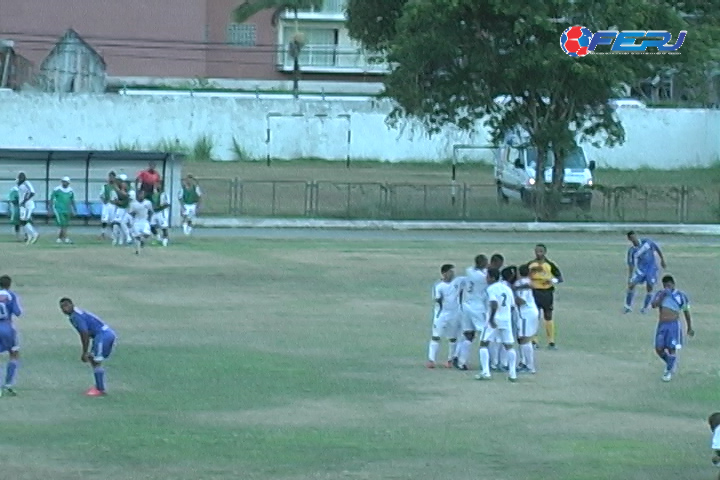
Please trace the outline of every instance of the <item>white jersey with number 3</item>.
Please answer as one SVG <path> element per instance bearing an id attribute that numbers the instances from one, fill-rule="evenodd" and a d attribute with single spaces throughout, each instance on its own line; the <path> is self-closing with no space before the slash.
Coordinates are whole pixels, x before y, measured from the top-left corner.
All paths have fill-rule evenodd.
<path id="1" fill-rule="evenodd" d="M 502 282 L 495 282 L 487 287 L 488 302 L 497 302 L 497 308 L 494 319 L 498 328 L 503 329 L 510 329 L 512 324 L 512 310 L 515 305 L 513 292 L 507 285 Z"/>
<path id="2" fill-rule="evenodd" d="M 487 303 L 487 280 L 486 275 L 487 271 L 483 269 L 478 269 L 474 267 L 469 267 L 466 271 L 466 276 L 464 277 L 463 298 L 463 303 L 472 307 L 485 310 Z"/>

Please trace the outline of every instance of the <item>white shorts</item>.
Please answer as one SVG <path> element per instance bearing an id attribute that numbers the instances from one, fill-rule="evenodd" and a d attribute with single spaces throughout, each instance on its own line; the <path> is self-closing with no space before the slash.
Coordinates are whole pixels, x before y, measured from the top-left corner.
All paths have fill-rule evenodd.
<path id="1" fill-rule="evenodd" d="M 505 345 L 514 344 L 514 339 L 511 327 L 501 328 L 491 328 L 487 323 L 482 331 L 480 337 L 480 342 L 494 342 L 501 343 Z"/>
<path id="2" fill-rule="evenodd" d="M 110 203 L 105 203 L 107 204 L 103 204 L 101 215 L 101 223 L 109 223 L 113 222 L 115 218 L 115 214 L 116 206 Z"/>
<path id="3" fill-rule="evenodd" d="M 159 212 L 155 212 L 152 216 L 151 221 L 151 225 L 157 227 L 164 229 L 168 228 L 169 224 L 168 219 L 167 210 L 163 210 Z"/>
<path id="4" fill-rule="evenodd" d="M 129 216 L 126 210 L 126 209 L 115 206 L 115 212 L 113 220 L 113 223 L 124 224 L 122 223 L 127 223 L 127 219 Z"/>
<path id="5" fill-rule="evenodd" d="M 151 234 L 150 224 L 147 220 L 143 220 L 135 219 L 133 224 L 132 229 L 133 236 L 150 236 Z"/>
<path id="6" fill-rule="evenodd" d="M 486 323 L 486 310 L 481 306 L 469 304 L 463 304 L 462 328 L 463 332 L 474 331 L 482 331 L 482 330 Z"/>
<path id="7" fill-rule="evenodd" d="M 539 311 L 537 308 L 530 308 L 522 307 L 518 309 L 518 313 L 516 319 L 517 331 L 518 337 L 523 337 L 527 338 L 536 335 L 538 331 Z"/>
<path id="8" fill-rule="evenodd" d="M 197 204 L 185 204 L 183 205 L 182 216 L 184 217 L 191 218 L 191 219 L 196 217 L 197 211 Z"/>
<path id="9" fill-rule="evenodd" d="M 35 207 L 35 201 L 27 201 L 24 206 L 20 206 L 19 211 L 19 220 L 22 221 L 28 222 L 32 220 L 32 215 L 34 211 Z"/>
<path id="10" fill-rule="evenodd" d="M 459 336 L 461 327 L 460 323 L 461 321 L 461 312 L 452 313 L 444 312 L 437 316 L 433 320 L 432 333 L 432 337 L 437 337 L 441 338 L 454 339 Z"/>

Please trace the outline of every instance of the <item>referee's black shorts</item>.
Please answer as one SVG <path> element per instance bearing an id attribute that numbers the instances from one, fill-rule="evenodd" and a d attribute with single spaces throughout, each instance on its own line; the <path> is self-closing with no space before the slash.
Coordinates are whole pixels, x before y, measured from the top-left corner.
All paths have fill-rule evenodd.
<path id="1" fill-rule="evenodd" d="M 532 291 L 534 299 L 538 309 L 542 310 L 546 312 L 552 311 L 554 306 L 554 291 L 551 289 L 533 289 Z"/>

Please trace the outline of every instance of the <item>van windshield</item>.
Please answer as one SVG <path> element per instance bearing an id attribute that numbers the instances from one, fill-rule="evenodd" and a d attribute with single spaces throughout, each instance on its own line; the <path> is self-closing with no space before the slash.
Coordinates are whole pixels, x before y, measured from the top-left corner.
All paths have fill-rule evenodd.
<path id="1" fill-rule="evenodd" d="M 587 163 L 583 148 L 579 147 L 576 147 L 569 152 L 565 159 L 565 168 L 574 169 L 583 169 L 587 168 Z M 537 150 L 533 148 L 527 149 L 527 163 L 530 168 L 535 168 L 537 157 Z M 554 152 L 550 151 L 547 155 L 546 167 L 553 167 L 555 159 Z"/>

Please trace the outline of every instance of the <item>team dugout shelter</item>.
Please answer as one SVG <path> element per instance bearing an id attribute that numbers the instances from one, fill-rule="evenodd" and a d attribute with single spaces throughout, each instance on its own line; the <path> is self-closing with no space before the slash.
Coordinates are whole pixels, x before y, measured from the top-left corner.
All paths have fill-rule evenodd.
<path id="1" fill-rule="evenodd" d="M 35 223 L 48 222 L 53 218 L 49 210 L 49 198 L 54 188 L 60 184 L 60 179 L 66 176 L 70 177 L 75 196 L 77 211 L 77 218 L 86 224 L 99 223 L 103 203 L 99 199 L 102 187 L 107 181 L 108 174 L 111 170 L 118 175 L 125 174 L 134 187 L 138 173 L 146 169 L 151 162 L 155 163 L 171 202 L 169 219 L 172 226 L 181 224 L 180 209 L 176 199 L 181 189 L 182 167 L 183 155 L 161 152 L 65 150 L 38 150 L 0 149 L 0 190 L 2 197 L 0 204 L 0 217 L 7 220 L 9 216 L 8 196 L 11 188 L 17 181 L 18 172 L 24 172 L 34 188 L 36 208 L 33 215 Z"/>

